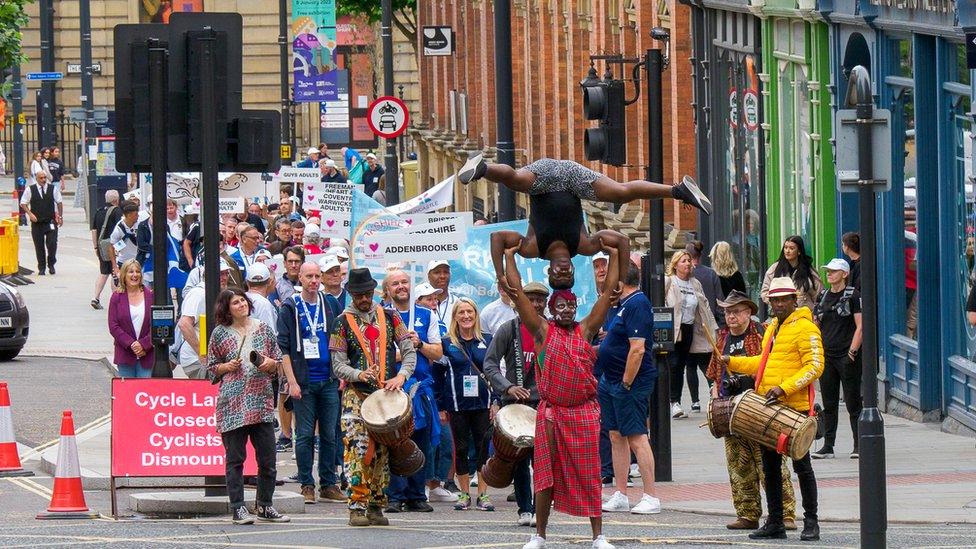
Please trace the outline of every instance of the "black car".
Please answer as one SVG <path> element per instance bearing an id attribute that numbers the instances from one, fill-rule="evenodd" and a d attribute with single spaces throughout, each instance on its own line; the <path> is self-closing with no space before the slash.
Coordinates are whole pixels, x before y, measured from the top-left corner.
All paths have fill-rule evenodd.
<path id="1" fill-rule="evenodd" d="M 0 361 L 6 361 L 15 358 L 20 352 L 26 343 L 29 330 L 29 314 L 22 295 L 14 288 L 0 281 Z"/>

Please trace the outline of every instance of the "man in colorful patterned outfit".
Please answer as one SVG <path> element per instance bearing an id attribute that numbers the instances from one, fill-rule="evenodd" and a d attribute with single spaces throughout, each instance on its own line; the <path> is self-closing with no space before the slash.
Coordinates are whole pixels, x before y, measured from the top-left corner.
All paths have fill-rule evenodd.
<path id="1" fill-rule="evenodd" d="M 360 414 L 362 402 L 371 393 L 381 388 L 388 391 L 400 391 L 406 380 L 412 375 L 416 365 L 416 350 L 405 325 L 398 314 L 383 309 L 372 301 L 377 284 L 367 268 L 351 269 L 346 287 L 351 299 L 343 314 L 337 320 L 330 341 L 334 375 L 348 384 L 342 396 L 341 424 L 345 441 L 344 472 L 349 484 L 350 526 L 388 525 L 390 521 L 382 514 L 387 502 L 385 492 L 390 480 L 387 448 L 371 439 Z M 401 357 L 399 374 L 396 369 L 396 354 L 398 349 Z"/>
<path id="2" fill-rule="evenodd" d="M 733 505 L 736 510 L 737 519 L 726 526 L 732 530 L 757 529 L 762 513 L 760 487 L 765 482 L 762 471 L 761 448 L 756 442 L 730 434 L 724 438 Z M 746 294 L 734 289 L 725 299 L 717 302 L 724 310 L 726 326 L 718 331 L 716 337 L 716 346 L 725 356 L 759 356 L 762 352 L 763 327 L 750 317 L 758 312 L 758 306 Z M 784 523 L 787 530 L 795 530 L 795 498 L 790 474 L 784 459 L 782 467 Z M 721 382 L 733 373 L 714 354 L 705 376 L 712 381 L 712 398 L 728 398 L 734 396 L 723 392 Z"/>
<path id="3" fill-rule="evenodd" d="M 536 353 L 536 378 L 539 397 L 534 454 L 534 485 L 536 497 L 537 532 L 522 549 L 543 549 L 546 545 L 546 530 L 551 508 L 572 515 L 589 517 L 592 530 L 594 549 L 614 549 L 602 533 L 602 512 L 599 446 L 600 409 L 597 397 L 597 381 L 593 374 L 597 355 L 589 342 L 599 329 L 610 305 L 611 292 L 604 292 L 583 322 L 576 323 L 577 297 L 568 289 L 555 290 L 548 303 L 552 320 L 547 321 L 539 315 L 524 292 L 514 256 L 520 246 L 516 245 L 505 250 L 505 279 L 498 282 L 515 304 L 520 317 L 535 341 Z M 605 248 L 610 254 L 610 267 L 606 281 L 607 287 L 616 288 L 619 277 L 619 265 L 616 248 Z"/>

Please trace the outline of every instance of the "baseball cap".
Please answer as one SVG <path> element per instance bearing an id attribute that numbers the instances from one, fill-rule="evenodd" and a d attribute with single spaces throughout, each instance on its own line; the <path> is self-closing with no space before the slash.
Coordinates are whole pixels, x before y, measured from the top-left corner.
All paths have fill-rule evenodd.
<path id="1" fill-rule="evenodd" d="M 423 297 L 440 293 L 443 290 L 432 287 L 428 282 L 424 282 L 417 285 L 414 290 L 414 298 L 418 299 Z"/>
<path id="2" fill-rule="evenodd" d="M 325 161 L 326 168 L 327 167 L 332 167 L 332 168 L 336 167 L 336 165 L 335 161 L 330 158 Z"/>
<path id="3" fill-rule="evenodd" d="M 528 294 L 539 294 L 548 295 L 550 290 L 543 284 L 538 282 L 530 282 L 523 287 L 523 293 Z"/>
<path id="4" fill-rule="evenodd" d="M 220 271 L 222 272 L 231 270 L 231 266 L 230 266 L 225 259 L 221 258 L 220 261 Z"/>
<path id="5" fill-rule="evenodd" d="M 841 258 L 833 258 L 826 264 L 821 267 L 828 270 L 837 271 L 843 271 L 849 273 L 850 269 L 849 263 L 845 260 Z"/>
<path id="6" fill-rule="evenodd" d="M 257 263 L 257 262 L 250 265 L 247 269 L 246 281 L 254 283 L 262 283 L 269 280 L 272 276 L 270 270 L 262 263 Z"/>
<path id="7" fill-rule="evenodd" d="M 308 223 L 304 228 L 303 232 L 304 236 L 316 236 L 320 235 L 320 230 L 318 226 L 314 224 Z"/>
<path id="8" fill-rule="evenodd" d="M 331 255 L 335 256 L 340 259 L 349 259 L 349 255 L 347 250 L 345 246 L 337 245 L 335 246 L 331 246 L 326 252 L 327 255 Z"/>
<path id="9" fill-rule="evenodd" d="M 315 154 L 320 154 L 320 150 L 314 147 L 310 147 L 307 152 L 308 155 Z"/>
<path id="10" fill-rule="evenodd" d="M 339 260 L 335 255 L 328 254 L 318 260 L 320 261 L 318 262 L 322 272 L 324 273 L 334 268 L 342 266 Z"/>
<path id="11" fill-rule="evenodd" d="M 428 272 L 442 265 L 450 267 L 448 260 L 431 260 L 427 266 L 427 272 Z"/>
<path id="12" fill-rule="evenodd" d="M 259 258 L 269 259 L 273 259 L 273 256 L 270 251 L 269 251 L 265 249 L 261 249 L 257 251 L 255 255 L 255 259 L 261 259 Z"/>
<path id="13" fill-rule="evenodd" d="M 606 260 L 609 261 L 609 255 L 601 251 L 599 251 L 592 256 L 591 260 L 594 262 L 600 259 Z"/>
<path id="14" fill-rule="evenodd" d="M 374 153 L 370 152 L 372 153 L 368 153 L 366 156 L 367 159 L 377 159 L 377 157 Z"/>

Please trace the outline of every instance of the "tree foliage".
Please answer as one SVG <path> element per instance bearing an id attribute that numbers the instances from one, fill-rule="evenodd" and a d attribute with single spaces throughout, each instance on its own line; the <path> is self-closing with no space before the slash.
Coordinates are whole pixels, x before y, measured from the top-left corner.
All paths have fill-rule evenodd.
<path id="1" fill-rule="evenodd" d="M 25 9 L 27 4 L 32 3 L 34 0 L 0 0 L 0 68 L 5 68 L 25 63 L 26 59 L 21 50 L 22 33 L 20 29 L 30 22 Z"/>
<path id="2" fill-rule="evenodd" d="M 416 0 L 392 0 L 393 12 L 393 25 L 401 31 L 411 43 L 412 47 L 416 50 L 417 31 L 416 18 Z M 381 18 L 381 2 L 377 0 L 336 0 L 337 15 L 345 15 L 363 17 L 370 23 L 378 22 Z"/>

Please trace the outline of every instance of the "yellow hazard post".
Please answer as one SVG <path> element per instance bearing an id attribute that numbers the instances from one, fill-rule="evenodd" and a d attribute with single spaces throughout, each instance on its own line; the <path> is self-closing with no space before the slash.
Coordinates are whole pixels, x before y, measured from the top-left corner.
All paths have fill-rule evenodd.
<path id="1" fill-rule="evenodd" d="M 0 220 L 0 275 L 7 275 L 19 273 L 19 224 L 17 218 L 7 218 Z"/>

